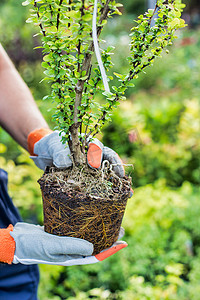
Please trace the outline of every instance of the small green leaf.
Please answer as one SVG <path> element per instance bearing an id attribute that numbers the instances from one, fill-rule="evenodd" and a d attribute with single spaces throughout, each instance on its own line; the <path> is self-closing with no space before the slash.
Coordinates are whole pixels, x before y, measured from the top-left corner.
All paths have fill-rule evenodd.
<path id="1" fill-rule="evenodd" d="M 53 70 L 46 70 L 45 69 L 44 74 L 48 76 L 53 77 L 55 74 Z"/>
<path id="2" fill-rule="evenodd" d="M 88 13 L 86 14 L 82 17 L 83 22 L 84 21 L 88 21 L 92 20 L 92 14 Z"/>
<path id="3" fill-rule="evenodd" d="M 27 23 L 33 23 L 33 18 L 31 17 L 27 19 L 26 22 Z"/>
<path id="4" fill-rule="evenodd" d="M 103 26 L 107 24 L 107 20 L 103 20 L 101 24 L 102 26 L 103 24 Z"/>
<path id="5" fill-rule="evenodd" d="M 154 10 L 155 9 L 148 9 L 148 16 L 153 16 Z"/>
<path id="6" fill-rule="evenodd" d="M 27 0 L 21 3 L 23 4 L 21 5 L 25 6 L 29 5 L 31 1 L 32 0 Z"/>
<path id="7" fill-rule="evenodd" d="M 124 80 L 126 76 L 127 75 L 123 75 L 115 72 L 113 73 L 117 78 L 121 78 L 119 79 Z"/>
<path id="8" fill-rule="evenodd" d="M 55 26 L 50 26 L 52 27 L 47 27 L 45 28 L 46 32 L 51 33 L 56 33 L 57 31 L 57 27 Z"/>
<path id="9" fill-rule="evenodd" d="M 49 62 L 52 61 L 52 57 L 49 53 L 47 56 L 46 54 L 43 58 L 43 59 L 45 62 Z"/>
<path id="10" fill-rule="evenodd" d="M 81 74 L 77 71 L 75 71 L 74 74 L 76 78 L 80 78 Z"/>
<path id="11" fill-rule="evenodd" d="M 88 75 L 80 77 L 81 80 L 86 80 L 88 77 Z"/>

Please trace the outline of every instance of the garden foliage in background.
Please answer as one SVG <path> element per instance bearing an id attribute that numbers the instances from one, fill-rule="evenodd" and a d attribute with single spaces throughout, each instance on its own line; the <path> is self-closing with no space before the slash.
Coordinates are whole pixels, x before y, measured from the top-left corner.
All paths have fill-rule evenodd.
<path id="1" fill-rule="evenodd" d="M 118 152 L 125 162 L 134 164 L 126 170 L 133 177 L 134 196 L 129 200 L 123 224 L 126 231 L 124 239 L 130 244 L 127 248 L 99 264 L 84 266 L 65 267 L 41 265 L 41 280 L 39 292 L 40 299 L 45 300 L 78 299 L 76 300 L 97 299 L 172 300 L 198 300 L 200 293 L 200 244 L 199 157 L 199 123 L 200 61 L 199 53 L 200 45 L 199 31 L 186 30 L 178 33 L 178 39 L 162 59 L 158 59 L 152 68 L 147 70 L 145 74 L 135 82 L 135 87 L 127 94 L 128 100 L 120 105 L 114 113 L 112 123 L 104 127 L 103 135 L 99 137 L 103 143 Z M 22 7 L 20 1 L 9 0 L 0 2 L 1 17 L 0 22 L 0 41 L 9 53 L 22 76 L 30 88 L 40 108 L 50 125 L 54 126 L 50 118 L 51 107 L 46 108 L 46 103 L 41 100 L 50 88 L 46 82 L 38 83 L 42 79 L 41 56 L 40 49 L 32 50 L 37 44 L 37 36 L 33 40 L 34 28 L 25 23 L 27 16 L 26 8 Z M 43 224 L 41 195 L 37 181 L 42 173 L 29 158 L 27 153 L 18 146 L 4 130 L 0 129 L 0 167 L 6 169 L 9 175 L 9 192 L 26 222 Z M 129 38 L 126 33 L 131 25 L 132 17 L 127 15 L 120 20 L 113 19 L 104 34 L 105 40 L 116 48 L 114 68 L 116 72 L 124 72 L 127 66 L 124 59 Z"/>

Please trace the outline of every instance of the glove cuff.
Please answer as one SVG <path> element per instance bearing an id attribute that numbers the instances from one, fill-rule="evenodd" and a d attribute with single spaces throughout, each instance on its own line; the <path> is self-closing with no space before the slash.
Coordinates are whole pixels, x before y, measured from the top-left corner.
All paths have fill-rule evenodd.
<path id="1" fill-rule="evenodd" d="M 42 138 L 47 135 L 52 133 L 53 131 L 48 128 L 39 128 L 41 129 L 36 129 L 33 131 L 29 133 L 27 141 L 28 145 L 28 150 L 31 156 L 37 156 L 34 152 L 34 147 L 35 143 L 39 141 Z"/>
<path id="2" fill-rule="evenodd" d="M 11 264 L 13 260 L 15 251 L 15 242 L 14 238 L 10 235 L 10 231 L 13 231 L 13 225 L 10 224 L 6 229 L 0 229 L 0 260 L 1 262 Z"/>

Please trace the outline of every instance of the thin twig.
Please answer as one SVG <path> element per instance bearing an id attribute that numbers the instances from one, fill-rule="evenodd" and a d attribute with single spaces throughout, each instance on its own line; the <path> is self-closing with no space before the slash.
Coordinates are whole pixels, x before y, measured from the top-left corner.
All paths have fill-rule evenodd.
<path id="1" fill-rule="evenodd" d="M 57 17 L 57 25 L 56 26 L 57 30 L 58 30 L 60 19 L 59 20 L 60 16 L 60 7 L 59 7 Z M 60 0 L 59 6 L 63 5 L 62 4 L 63 0 Z"/>
<path id="2" fill-rule="evenodd" d="M 45 38 L 46 34 L 41 22 L 39 13 L 36 1 L 34 1 L 34 6 L 36 10 L 36 12 L 38 19 L 39 23 L 39 27 L 41 28 L 42 33 Z"/>

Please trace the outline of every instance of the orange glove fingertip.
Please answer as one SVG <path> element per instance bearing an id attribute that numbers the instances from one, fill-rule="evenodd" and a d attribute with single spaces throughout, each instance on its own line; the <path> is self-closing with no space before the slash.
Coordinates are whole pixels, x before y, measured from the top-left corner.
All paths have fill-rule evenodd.
<path id="1" fill-rule="evenodd" d="M 104 260 L 110 256 L 114 254 L 120 250 L 128 246 L 129 245 L 125 242 L 121 242 L 119 243 L 104 251 L 103 251 L 100 253 L 94 256 L 100 261 L 103 261 Z"/>
<path id="2" fill-rule="evenodd" d="M 10 224 L 6 229 L 0 229 L 0 262 L 11 264 L 13 260 L 15 251 L 15 242 L 14 238 L 10 235 L 10 231 L 13 231 L 13 225 Z"/>
<path id="3" fill-rule="evenodd" d="M 36 129 L 32 131 L 29 133 L 27 141 L 28 145 L 28 150 L 31 156 L 36 156 L 36 154 L 34 152 L 34 147 L 35 143 L 39 141 L 40 139 L 49 134 L 53 132 L 51 129 L 47 128 L 39 128 L 41 129 Z"/>
<path id="4" fill-rule="evenodd" d="M 102 156 L 103 155 L 102 150 L 99 146 L 94 143 L 91 142 L 89 145 L 89 148 L 87 154 L 87 158 L 88 164 L 92 167 L 97 169 L 100 168 L 101 164 Z"/>

